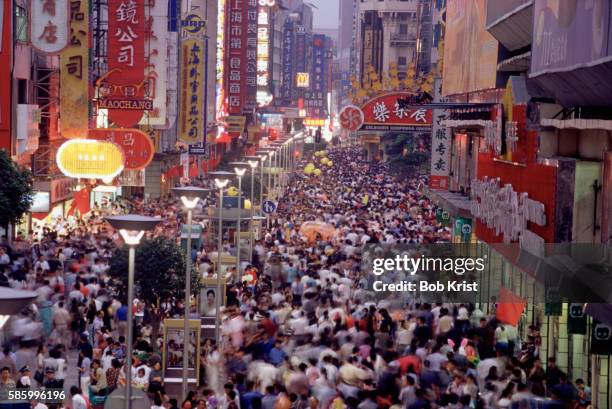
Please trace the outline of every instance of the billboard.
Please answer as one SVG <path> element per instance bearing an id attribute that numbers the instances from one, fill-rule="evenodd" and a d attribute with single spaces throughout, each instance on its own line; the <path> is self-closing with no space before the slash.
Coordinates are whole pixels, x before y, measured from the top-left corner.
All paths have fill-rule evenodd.
<path id="1" fill-rule="evenodd" d="M 231 115 L 240 115 L 244 109 L 247 98 L 247 68 L 246 51 L 247 47 L 248 17 L 250 7 L 248 1 L 230 1 L 228 5 L 225 20 L 227 24 L 225 34 L 226 37 L 224 62 L 226 67 L 225 72 L 226 81 L 225 86 L 225 92 L 227 96 L 228 113 Z"/>
<path id="2" fill-rule="evenodd" d="M 283 32 L 283 44 L 282 67 L 282 97 L 287 101 L 291 101 L 293 97 L 294 72 L 295 68 L 294 63 L 294 25 L 290 20 L 287 20 L 284 25 Z"/>
<path id="3" fill-rule="evenodd" d="M 496 79 L 498 48 L 498 42 L 485 30 L 486 10 L 486 0 L 452 0 L 447 3 L 445 41 L 444 48 L 443 95 L 452 95 L 494 88 L 496 84 Z"/>
<path id="4" fill-rule="evenodd" d="M 137 125 L 142 117 L 144 110 L 152 107 L 146 103 L 146 90 L 148 82 L 145 76 L 145 29 L 146 19 L 144 7 L 144 2 L 129 0 L 109 0 L 108 7 L 108 71 L 99 82 L 102 106 L 109 107 L 108 118 L 117 126 L 129 128 Z"/>
<path id="5" fill-rule="evenodd" d="M 612 35 L 609 31 L 610 17 L 610 0 L 596 0 L 590 1 L 568 0 L 563 1 L 553 0 L 536 0 L 534 7 L 534 27 L 530 78 L 547 73 L 568 70 L 587 66 L 604 58 L 611 59 L 612 51 L 609 46 Z"/>
<path id="6" fill-rule="evenodd" d="M 430 173 L 429 186 L 434 189 L 448 190 L 449 186 L 451 159 L 451 129 L 443 125 L 442 122 L 450 117 L 450 111 L 443 109 L 433 109 L 433 122 L 431 150 L 431 169 Z M 434 102 L 441 102 L 441 90 L 442 86 L 440 78 L 436 78 L 434 86 Z"/>
<path id="7" fill-rule="evenodd" d="M 269 44 L 267 47 L 264 41 L 261 45 L 258 40 L 259 34 L 259 28 L 258 24 L 259 10 L 257 0 L 247 0 L 246 27 L 246 46 L 244 50 L 244 54 L 246 63 L 246 77 L 245 82 L 246 86 L 245 93 L 245 104 L 243 108 L 243 113 L 250 112 L 257 106 L 258 76 L 258 55 L 269 53 Z"/>
<path id="8" fill-rule="evenodd" d="M 189 39 L 181 42 L 181 93 L 180 108 L 179 139 L 189 144 L 195 144 L 203 141 L 205 132 L 204 115 L 204 103 L 203 99 L 204 91 L 204 71 L 205 47 L 204 40 L 198 39 Z"/>
<path id="9" fill-rule="evenodd" d="M 130 129 L 112 128 L 108 129 L 99 128 L 88 130 L 88 139 L 100 140 L 114 143 L 122 149 L 124 154 L 124 170 L 140 170 L 146 168 L 153 158 L 155 152 L 153 142 L 147 134 L 137 129 Z"/>

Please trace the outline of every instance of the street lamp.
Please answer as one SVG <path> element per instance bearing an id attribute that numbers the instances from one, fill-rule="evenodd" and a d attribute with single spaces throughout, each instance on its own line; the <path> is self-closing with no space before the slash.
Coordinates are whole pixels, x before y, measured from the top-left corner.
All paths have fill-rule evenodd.
<path id="1" fill-rule="evenodd" d="M 253 246 L 254 234 L 253 230 L 254 216 L 254 181 L 255 169 L 259 163 L 261 158 L 256 156 L 254 157 L 244 157 L 247 161 L 251 168 L 251 193 L 250 197 L 251 203 L 251 216 L 249 225 L 250 235 L 249 257 L 249 261 L 252 265 L 253 257 Z"/>
<path id="2" fill-rule="evenodd" d="M 133 339 L 133 303 L 134 281 L 135 257 L 135 248 L 140 242 L 146 231 L 152 230 L 163 219 L 132 214 L 127 215 L 105 217 L 105 220 L 114 228 L 118 230 L 129 250 L 128 265 L 128 302 L 127 342 L 126 381 L 126 387 L 124 405 L 124 409 L 130 409 L 131 405 L 131 379 L 132 361 Z"/>
<path id="3" fill-rule="evenodd" d="M 187 234 L 186 265 L 185 302 L 184 335 L 183 370 L 182 397 L 186 400 L 188 385 L 188 358 L 190 338 L 189 323 L 189 317 L 191 304 L 190 300 L 191 296 L 191 279 L 192 259 L 191 255 L 192 229 L 192 219 L 193 211 L 200 199 L 208 196 L 211 190 L 193 186 L 186 186 L 184 187 L 177 187 L 172 189 L 173 193 L 180 198 L 187 211 Z"/>
<path id="4" fill-rule="evenodd" d="M 238 206 L 237 227 L 236 252 L 237 256 L 236 265 L 237 282 L 239 282 L 241 277 L 240 271 L 241 271 L 240 253 L 241 247 L 240 238 L 241 240 L 241 222 L 242 200 L 242 178 L 250 165 L 246 162 L 232 162 L 228 164 L 234 167 L 234 170 L 238 179 Z"/>
<path id="5" fill-rule="evenodd" d="M 267 150 L 259 150 L 255 153 L 260 159 L 261 162 L 260 167 L 260 200 L 259 204 L 261 210 L 261 208 L 263 204 L 263 197 L 264 171 L 265 161 L 266 161 L 269 155 Z"/>
<path id="6" fill-rule="evenodd" d="M 208 176 L 214 178 L 215 184 L 219 190 L 219 216 L 218 229 L 217 268 L 217 293 L 215 299 L 215 306 L 216 310 L 215 319 L 216 344 L 219 349 L 220 346 L 220 298 L 222 297 L 221 290 L 221 258 L 223 241 L 222 243 L 222 227 L 223 205 L 223 189 L 228 185 L 230 178 L 234 176 L 234 173 L 223 171 L 217 171 L 215 172 L 209 172 Z"/>

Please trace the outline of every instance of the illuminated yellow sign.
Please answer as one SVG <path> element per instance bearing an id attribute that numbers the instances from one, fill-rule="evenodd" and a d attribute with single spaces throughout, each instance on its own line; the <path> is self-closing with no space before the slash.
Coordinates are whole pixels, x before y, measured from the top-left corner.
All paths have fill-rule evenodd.
<path id="1" fill-rule="evenodd" d="M 95 140 L 71 139 L 62 144 L 58 150 L 56 157 L 57 164 L 62 173 L 70 177 L 77 178 L 104 179 L 113 178 L 119 174 L 124 168 L 124 154 L 121 148 L 112 142 Z"/>
<path id="2" fill-rule="evenodd" d="M 302 88 L 307 88 L 310 86 L 309 81 L 309 73 L 305 72 L 298 72 L 296 75 L 296 82 L 297 87 Z"/>
<path id="3" fill-rule="evenodd" d="M 318 127 L 320 126 L 321 127 L 325 125 L 325 119 L 317 118 L 305 118 L 303 123 L 304 123 L 305 126 Z"/>

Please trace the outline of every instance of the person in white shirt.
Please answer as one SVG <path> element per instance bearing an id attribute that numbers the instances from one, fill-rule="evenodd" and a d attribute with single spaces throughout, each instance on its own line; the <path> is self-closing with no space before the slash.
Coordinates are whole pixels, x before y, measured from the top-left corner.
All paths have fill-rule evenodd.
<path id="1" fill-rule="evenodd" d="M 87 409 L 87 403 L 83 396 L 82 397 L 81 392 L 78 387 L 74 386 L 70 387 L 70 391 L 72 398 L 72 409 Z"/>

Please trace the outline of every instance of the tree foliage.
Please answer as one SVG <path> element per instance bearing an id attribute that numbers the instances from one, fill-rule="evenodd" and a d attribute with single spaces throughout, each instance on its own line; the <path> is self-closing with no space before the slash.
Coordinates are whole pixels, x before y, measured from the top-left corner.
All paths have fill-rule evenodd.
<path id="1" fill-rule="evenodd" d="M 32 178 L 30 171 L 28 169 L 18 166 L 10 157 L 6 151 L 0 149 L 0 226 L 5 226 L 11 223 L 16 223 L 29 209 L 33 201 Z"/>
<path id="2" fill-rule="evenodd" d="M 179 299 L 184 299 L 185 276 L 185 254 L 179 245 L 173 240 L 161 236 L 150 240 L 143 240 L 140 245 L 136 247 L 135 264 L 134 293 L 137 298 L 150 305 L 154 305 L 166 297 L 175 297 Z M 128 265 L 128 247 L 124 246 L 116 251 L 110 262 L 110 276 L 116 281 L 120 299 L 127 300 Z M 192 290 L 195 295 L 200 289 L 198 274 L 192 271 Z"/>

